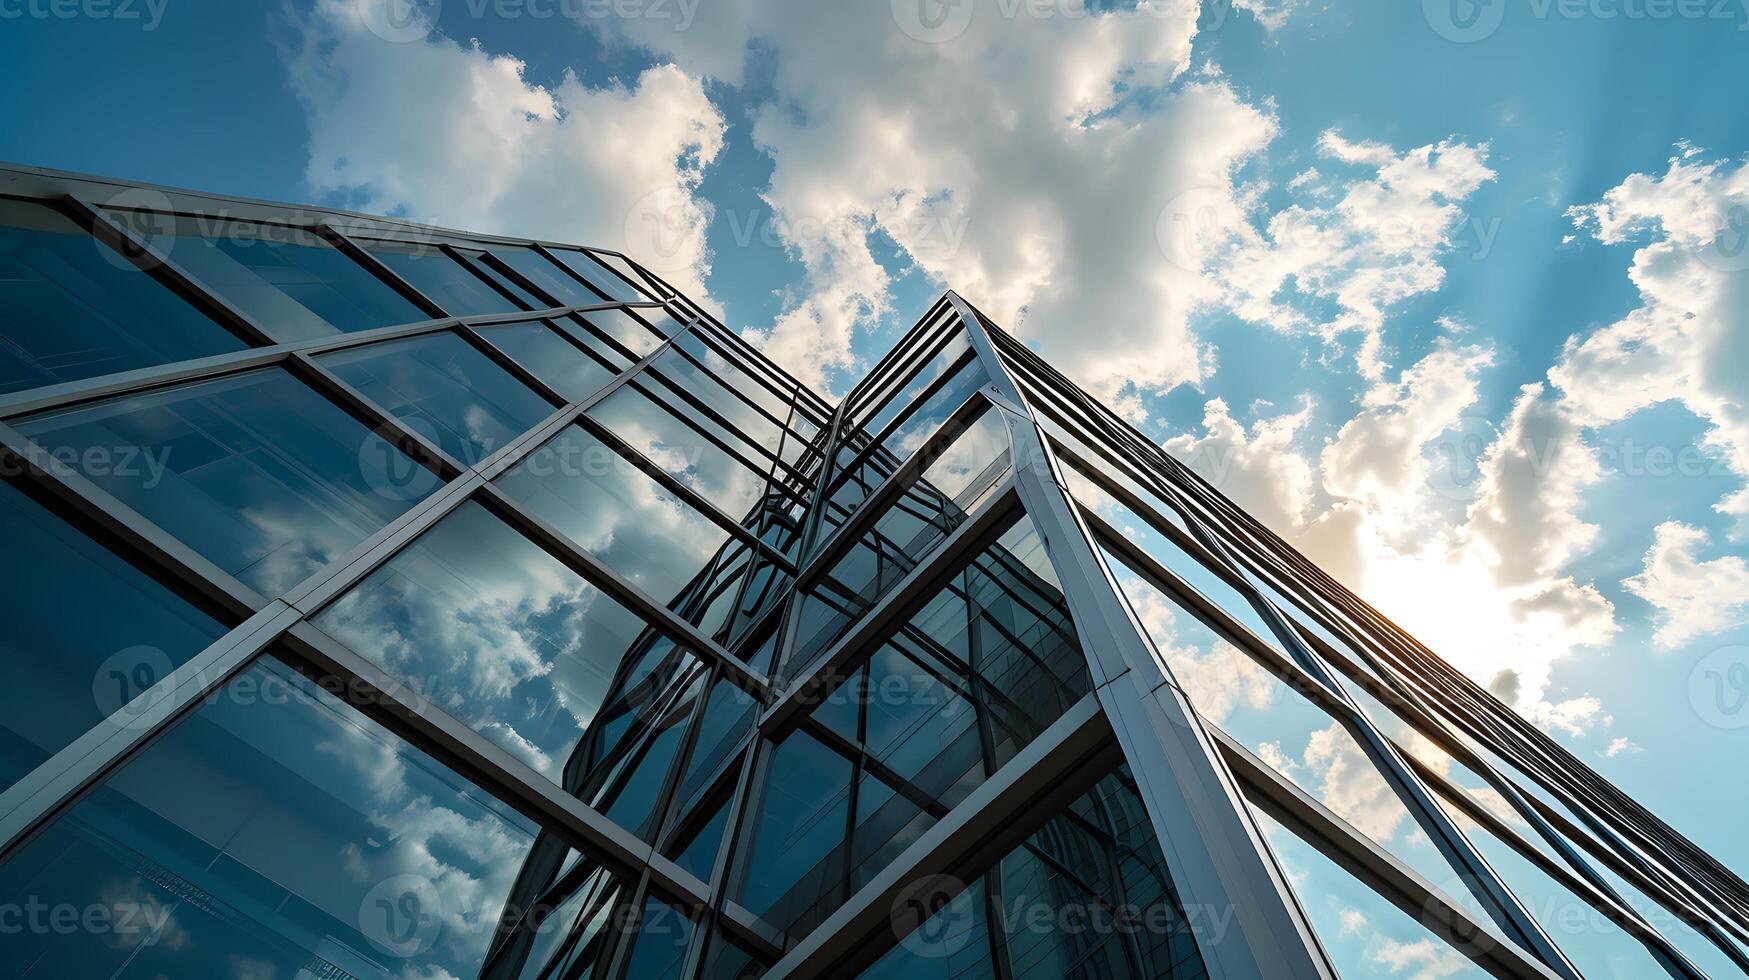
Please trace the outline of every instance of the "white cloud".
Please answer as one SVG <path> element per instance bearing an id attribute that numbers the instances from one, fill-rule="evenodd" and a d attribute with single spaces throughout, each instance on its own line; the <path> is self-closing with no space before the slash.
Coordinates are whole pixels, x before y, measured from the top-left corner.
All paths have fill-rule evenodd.
<path id="1" fill-rule="evenodd" d="M 1301 526 L 1311 502 L 1314 480 L 1311 465 L 1295 451 L 1295 441 L 1311 415 L 1311 403 L 1305 402 L 1297 412 L 1256 420 L 1249 431 L 1233 417 L 1225 401 L 1217 398 L 1206 402 L 1202 436 L 1187 433 L 1165 441 L 1164 448 L 1211 482 L 1219 484 L 1239 505 L 1271 527 L 1296 529 Z"/>
<path id="2" fill-rule="evenodd" d="M 306 178 L 317 191 L 347 194 L 367 211 L 406 213 L 416 219 L 471 230 L 623 248 L 697 296 L 709 264 L 704 235 L 710 208 L 692 195 L 705 167 L 722 148 L 725 124 L 698 79 L 673 66 L 651 67 L 630 84 L 588 89 L 570 74 L 552 88 L 528 83 L 520 60 L 436 34 L 393 44 L 372 31 L 370 19 L 387 0 L 323 0 L 298 21 L 300 45 L 288 53 L 293 87 L 305 107 L 311 134 Z"/>
<path id="3" fill-rule="evenodd" d="M 1708 560 L 1701 560 L 1698 553 L 1706 544 L 1707 536 L 1701 529 L 1675 521 L 1659 524 L 1640 573 L 1622 582 L 1625 588 L 1656 608 L 1658 625 L 1653 639 L 1658 650 L 1671 651 L 1700 636 L 1721 632 L 1749 622 L 1749 565 L 1740 556 L 1730 555 Z"/>

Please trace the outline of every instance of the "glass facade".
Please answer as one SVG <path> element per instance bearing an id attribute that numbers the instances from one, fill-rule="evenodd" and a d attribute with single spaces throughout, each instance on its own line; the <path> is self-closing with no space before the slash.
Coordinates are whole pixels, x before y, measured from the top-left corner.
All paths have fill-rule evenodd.
<path id="1" fill-rule="evenodd" d="M 0 205 L 0 518 L 17 559 L 4 566 L 8 684 L 0 704 L 0 977 L 742 980 L 768 978 L 1661 977 L 1749 977 L 1749 887 L 1317 570 L 951 293 L 835 404 L 809 390 L 628 256 L 175 191 L 172 212 L 79 210 L 96 183 L 32 171 Z"/>

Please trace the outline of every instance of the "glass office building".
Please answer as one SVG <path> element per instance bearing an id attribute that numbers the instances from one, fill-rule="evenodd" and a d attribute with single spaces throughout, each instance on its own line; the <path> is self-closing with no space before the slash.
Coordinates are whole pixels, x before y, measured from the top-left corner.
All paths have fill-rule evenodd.
<path id="1" fill-rule="evenodd" d="M 950 292 L 836 405 L 811 392 L 633 259 L 614 253 L 15 167 L 0 170 L 0 502 L 6 679 L 0 698 L 0 978 L 506 978 L 828 978 L 1735 977 L 1749 966 L 1749 887 L 1404 633 Z"/>

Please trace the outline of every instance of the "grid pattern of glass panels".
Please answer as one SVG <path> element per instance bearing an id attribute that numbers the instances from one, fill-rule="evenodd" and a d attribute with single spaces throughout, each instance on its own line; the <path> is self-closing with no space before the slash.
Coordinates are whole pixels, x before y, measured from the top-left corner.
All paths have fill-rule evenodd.
<path id="1" fill-rule="evenodd" d="M 0 516 L 12 545 L 0 787 L 0 963 L 16 977 L 445 976 L 522 978 L 1432 976 L 1743 976 L 1749 907 L 1743 883 L 1486 698 L 950 293 L 836 407 L 809 391 L 628 256 L 304 209 L 21 170 L 0 202 Z"/>

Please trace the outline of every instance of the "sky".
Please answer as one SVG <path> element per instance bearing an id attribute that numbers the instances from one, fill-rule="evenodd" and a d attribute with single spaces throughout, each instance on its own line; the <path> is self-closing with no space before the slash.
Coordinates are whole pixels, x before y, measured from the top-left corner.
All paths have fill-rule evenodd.
<path id="1" fill-rule="evenodd" d="M 464 228 L 622 248 L 664 274 L 829 397 L 844 392 L 944 288 L 955 288 L 1401 624 L 1739 872 L 1749 872 L 1749 844 L 1734 826 L 1749 793 L 1732 768 L 1749 739 L 1749 103 L 1749 0 L 636 0 L 0 0 L 0 159 L 240 195 L 345 206 Z"/>

